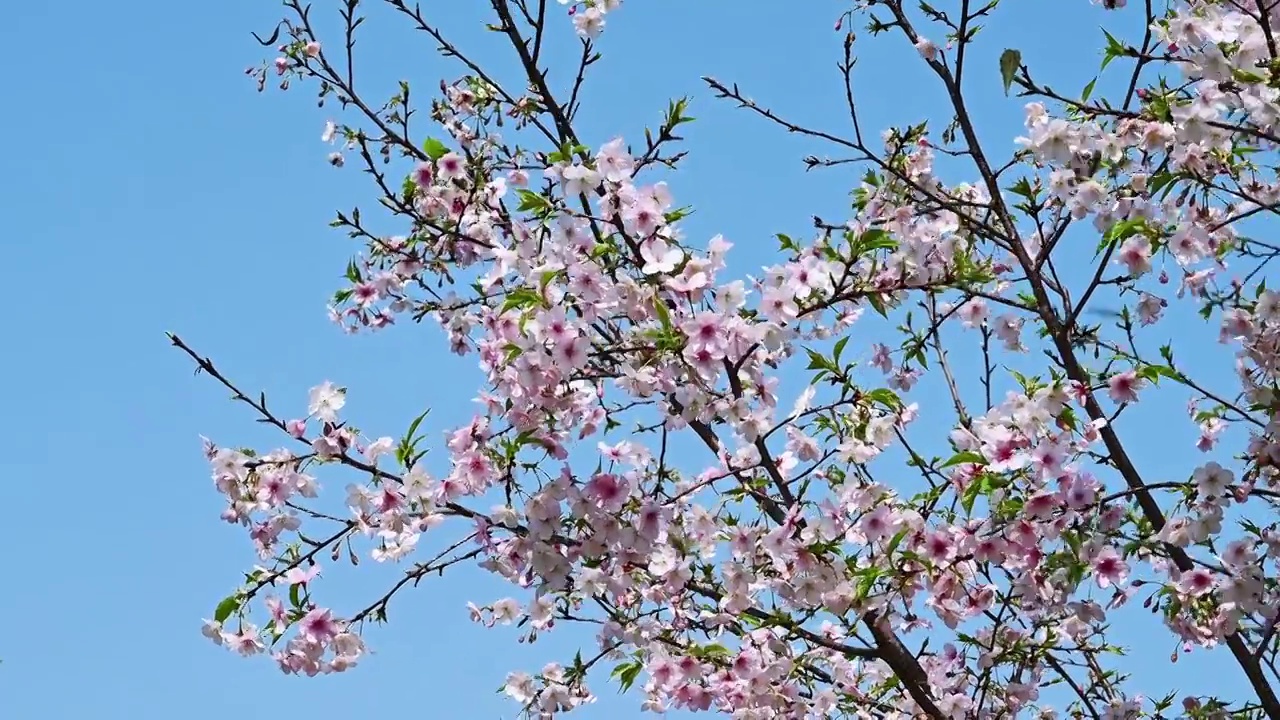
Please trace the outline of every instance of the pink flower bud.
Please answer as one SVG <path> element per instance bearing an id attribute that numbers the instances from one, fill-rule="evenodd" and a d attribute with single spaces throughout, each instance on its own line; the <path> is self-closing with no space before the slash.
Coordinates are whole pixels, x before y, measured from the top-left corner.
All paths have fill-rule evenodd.
<path id="1" fill-rule="evenodd" d="M 921 38 L 915 43 L 915 47 L 921 56 L 927 61 L 932 61 L 936 57 L 937 47 L 933 42 L 925 38 Z"/>

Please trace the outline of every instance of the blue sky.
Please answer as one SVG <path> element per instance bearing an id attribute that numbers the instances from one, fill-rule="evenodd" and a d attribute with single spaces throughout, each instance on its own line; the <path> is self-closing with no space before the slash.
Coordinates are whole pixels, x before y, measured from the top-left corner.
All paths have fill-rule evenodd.
<path id="1" fill-rule="evenodd" d="M 0 714 L 14 718 L 239 718 L 400 714 L 446 718 L 513 718 L 514 706 L 494 694 L 507 670 L 570 657 L 571 638 L 517 647 L 514 632 L 484 630 L 467 622 L 465 601 L 502 598 L 505 589 L 473 570 L 427 583 L 391 607 L 392 625 L 368 636 L 375 654 L 348 675 L 310 680 L 281 676 L 267 660 L 242 661 L 202 639 L 198 625 L 254 559 L 242 532 L 218 522 L 220 507 L 199 448 L 200 433 L 227 444 L 276 443 L 165 341 L 164 331 L 176 331 L 249 391 L 264 390 L 285 415 L 302 410 L 307 388 L 327 378 L 351 386 L 348 407 L 362 427 L 392 435 L 429 405 L 431 435 L 466 420 L 478 376 L 472 361 L 448 355 L 435 328 L 402 326 L 380 336 L 346 337 L 326 319 L 325 306 L 355 245 L 326 226 L 334 211 L 368 199 L 363 177 L 328 167 L 319 135 L 333 109 L 316 109 L 311 91 L 257 94 L 242 70 L 263 57 L 248 31 L 269 29 L 278 16 L 275 2 L 15 2 L 0 33 L 7 111 L 0 116 L 7 182 L 0 198 L 10 303 L 8 350 L 0 353 L 9 411 L 0 416 L 0 433 L 10 448 L 0 460 L 8 500 L 4 587 L 0 596 Z M 699 75 L 739 82 L 748 94 L 802 121 L 845 131 L 835 64 L 841 37 L 830 28 L 846 4 L 830 0 L 808 2 L 629 0 L 604 35 L 605 60 L 589 85 L 581 135 L 593 145 L 621 133 L 638 140 L 642 122 L 656 123 L 669 97 L 691 94 L 690 159 L 672 184 L 678 202 L 699 208 L 685 229 L 691 239 L 722 232 L 739 247 L 740 273 L 765 262 L 777 231 L 805 237 L 811 215 L 839 216 L 852 181 L 848 173 L 805 174 L 798 158 L 824 150 L 766 126 L 705 92 Z M 1073 0 L 1048 23 L 1024 2 L 1001 9 L 973 60 L 973 103 L 989 146 L 1006 153 L 1022 127 L 1021 103 L 1000 94 L 996 58 L 1005 46 L 1019 46 L 1031 67 L 1070 88 L 1082 87 L 1097 64 L 1099 9 Z M 857 77 L 868 128 L 937 116 L 939 96 L 897 38 L 865 42 Z M 364 48 L 378 83 L 411 76 L 428 87 L 458 73 L 422 39 L 373 21 Z M 479 5 L 428 3 L 439 23 L 509 76 L 513 60 L 477 27 Z M 1134 636 L 1157 664 L 1143 671 L 1159 678 L 1172 647 L 1152 617 Z M 1137 456 L 1173 469 L 1195 458 L 1169 449 L 1160 428 L 1133 436 L 1150 447 Z M 326 591 L 353 604 L 379 588 L 362 571 Z M 601 684 L 603 701 L 586 716 L 628 718 L 639 713 Z"/>

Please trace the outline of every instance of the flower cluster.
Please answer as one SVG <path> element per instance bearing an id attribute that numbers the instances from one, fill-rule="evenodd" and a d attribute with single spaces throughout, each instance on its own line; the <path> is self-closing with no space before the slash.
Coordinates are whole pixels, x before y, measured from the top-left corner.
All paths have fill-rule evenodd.
<path id="1" fill-rule="evenodd" d="M 597 665 L 608 663 L 622 688 L 640 688 L 646 711 L 712 710 L 739 718 L 880 717 L 983 718 L 1025 713 L 1121 718 L 1168 712 L 1178 696 L 1140 690 L 1115 668 L 1114 621 L 1151 609 L 1180 650 L 1225 645 L 1249 695 L 1183 696 L 1183 712 L 1225 718 L 1228 710 L 1280 719 L 1270 663 L 1277 647 L 1280 471 L 1280 294 L 1266 287 L 1266 266 L 1280 248 L 1248 237 L 1240 223 L 1276 208 L 1280 181 L 1262 156 L 1280 146 L 1280 64 L 1271 28 L 1280 26 L 1280 11 L 1194 0 L 1154 17 L 1140 48 L 1108 36 L 1107 64 L 1122 57 L 1135 65 L 1127 95 L 1107 101 L 1062 96 L 1039 82 L 1013 49 L 1000 58 L 1002 80 L 1031 97 L 1012 161 L 1000 166 L 979 142 L 959 93 L 965 30 L 937 46 L 923 29 L 963 28 L 992 9 L 910 10 L 899 0 L 866 0 L 852 12 L 888 13 L 875 34 L 896 30 L 941 82 L 956 123 L 935 138 L 924 123 L 865 139 L 851 91 L 852 139 L 806 129 L 709 78 L 712 91 L 785 128 L 835 142 L 870 167 L 841 221 L 815 220 L 810 239 L 778 235 L 778 258 L 755 275 L 734 275 L 729 238 L 687 238 L 678 174 L 658 181 L 650 170 L 679 167 L 677 127 L 692 120 L 679 99 L 639 146 L 618 137 L 591 148 L 575 135 L 576 97 L 556 98 L 538 56 L 543 29 L 523 4 L 494 0 L 495 25 L 516 47 L 529 86 L 520 95 L 480 70 L 415 10 L 393 3 L 468 67 L 426 110 L 442 137 L 410 137 L 408 85 L 383 105 L 360 100 L 299 12 L 279 59 L 255 72 L 314 82 L 356 116 L 351 124 L 328 123 L 321 139 L 344 144 L 331 163 L 362 162 L 404 234 L 373 233 L 354 211 L 333 222 L 363 244 L 329 310 L 353 334 L 431 319 L 444 330 L 452 353 L 473 358 L 483 374 L 475 416 L 446 435 L 442 464 L 428 466 L 419 417 L 401 438 L 365 435 L 346 416 L 347 389 L 325 382 L 312 390 L 305 417 L 286 419 L 244 393 L 177 339 L 199 364 L 296 445 L 264 454 L 205 445 L 227 522 L 245 527 L 262 561 L 205 625 L 207 637 L 245 655 L 272 649 L 282 670 L 311 675 L 348 669 L 364 655 L 363 633 L 404 587 L 468 561 L 508 581 L 519 595 L 469 607 L 477 624 L 518 628 L 523 642 L 574 624 L 595 629 L 595 651 L 508 677 L 503 690 L 534 716 L 548 718 L 591 703 Z M 1132 456 L 1132 417 L 1155 391 L 1185 395 L 1195 450 L 1206 457 L 1177 478 L 1148 479 Z M 415 563 L 385 596 L 341 615 L 314 600 L 322 553 L 332 562 Z M 1204 342 L 1187 362 L 1171 343 L 1151 349 L 1150 331 L 1184 310 L 1209 318 L 1234 364 L 1215 378 Z M 621 3 L 595 0 L 571 5 L 587 71 L 603 22 Z M 321 509 L 320 472 L 354 476 L 336 510 Z M 972 159 L 972 182 L 948 183 L 935 167 L 946 159 Z M 1099 297 L 1121 305 L 1108 325 L 1089 321 Z M 1181 73 L 1182 82 L 1146 82 L 1154 65 Z M 952 351 L 981 359 L 963 367 Z"/>

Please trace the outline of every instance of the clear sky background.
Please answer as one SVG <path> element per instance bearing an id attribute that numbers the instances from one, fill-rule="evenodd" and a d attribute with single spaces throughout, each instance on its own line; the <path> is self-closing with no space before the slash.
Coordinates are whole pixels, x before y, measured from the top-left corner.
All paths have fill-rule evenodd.
<path id="1" fill-rule="evenodd" d="M 434 327 L 401 326 L 384 335 L 347 337 L 327 321 L 325 306 L 355 245 L 326 226 L 335 210 L 368 200 L 368 187 L 356 170 L 329 168 L 319 132 L 335 109 L 316 109 L 311 88 L 259 95 L 241 71 L 264 56 L 248 32 L 269 30 L 279 16 L 276 3 L 263 0 L 86 2 L 29 0 L 7 4 L 0 30 L 0 63 L 5 70 L 0 240 L 10 307 L 0 360 L 7 409 L 0 417 L 5 526 L 0 591 L 0 714 L 5 719 L 363 717 L 512 718 L 516 708 L 495 692 L 507 671 L 571 657 L 572 636 L 518 647 L 512 630 L 484 630 L 467 620 L 465 602 L 495 600 L 509 592 L 476 571 L 429 581 L 391 606 L 392 624 L 367 636 L 375 653 L 347 675 L 310 680 L 282 676 L 268 659 L 241 660 L 200 637 L 199 625 L 254 560 L 244 532 L 224 524 L 197 437 L 269 447 L 276 441 L 164 340 L 174 330 L 249 391 L 263 390 L 285 416 L 305 414 L 305 390 L 327 378 L 352 387 L 348 407 L 357 424 L 375 434 L 399 435 L 408 420 L 431 405 L 430 436 L 466 420 L 479 378 L 472 359 L 449 356 Z M 595 145 L 619 133 L 639 141 L 642 123 L 656 124 L 669 97 L 692 94 L 688 164 L 672 185 L 678 203 L 698 206 L 685 231 L 699 243 L 719 231 L 737 244 L 737 271 L 751 272 L 768 258 L 777 231 L 807 238 L 812 214 L 842 218 L 850 174 L 805 174 L 799 158 L 825 149 L 786 135 L 709 96 L 698 77 L 712 74 L 799 121 L 847 132 L 835 65 L 842 37 L 831 26 L 847 4 L 830 0 L 800 2 L 628 0 L 603 37 L 604 60 L 589 83 L 581 135 Z M 985 33 L 972 67 L 972 102 L 990 149 L 1007 154 L 1022 126 L 1021 102 L 1000 93 L 996 58 L 1006 46 L 1020 47 L 1034 71 L 1068 91 L 1084 86 L 1099 61 L 1101 11 L 1084 1 L 1006 3 Z M 865 42 L 856 80 L 868 128 L 938 116 L 940 96 L 900 37 Z M 459 73 L 423 38 L 405 34 L 376 13 L 363 42 L 375 88 L 409 76 L 429 87 Z M 1131 429 L 1149 469 L 1187 472 L 1195 430 L 1180 417 L 1174 426 L 1150 420 Z M 509 77 L 514 59 L 479 29 L 480 0 L 424 3 L 430 16 Z M 1148 615 L 1127 636 L 1139 643 L 1135 670 L 1171 689 L 1175 676 L 1208 689 L 1230 687 L 1201 673 L 1169 673 L 1170 636 Z M 371 597 L 387 574 L 361 572 L 325 586 L 326 597 L 352 604 Z M 586 717 L 636 718 L 638 697 L 621 701 L 600 681 L 602 700 Z M 1169 334 L 1206 333 L 1200 324 L 1174 318 Z M 1181 395 L 1146 412 L 1181 412 Z M 316 0 L 316 10 L 331 20 L 333 2 Z"/>

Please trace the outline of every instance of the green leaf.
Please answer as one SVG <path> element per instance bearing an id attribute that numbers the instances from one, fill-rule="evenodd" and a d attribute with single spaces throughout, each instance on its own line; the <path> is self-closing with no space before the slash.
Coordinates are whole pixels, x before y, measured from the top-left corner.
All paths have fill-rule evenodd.
<path id="1" fill-rule="evenodd" d="M 805 348 L 805 350 L 808 355 L 810 362 L 806 368 L 807 370 L 830 369 L 830 365 L 825 357 L 813 349 Z"/>
<path id="2" fill-rule="evenodd" d="M 1162 172 L 1156 174 L 1151 177 L 1148 183 L 1149 194 L 1154 195 L 1175 181 L 1177 177 L 1170 173 L 1166 172 Z"/>
<path id="3" fill-rule="evenodd" d="M 1026 177 L 1022 177 L 1006 190 L 1025 198 L 1029 201 L 1034 201 L 1036 196 L 1035 192 L 1029 181 Z"/>
<path id="4" fill-rule="evenodd" d="M 550 202 L 542 195 L 533 191 L 524 188 L 520 188 L 516 190 L 520 200 L 517 210 L 522 212 L 526 211 L 547 210 L 551 208 Z"/>
<path id="5" fill-rule="evenodd" d="M 902 403 L 899 397 L 891 390 L 887 388 L 881 388 L 868 392 L 866 395 L 868 399 L 886 406 L 890 409 L 895 411 L 901 409 Z"/>
<path id="6" fill-rule="evenodd" d="M 1142 367 L 1137 374 L 1143 378 L 1157 384 L 1160 377 L 1165 377 L 1176 381 L 1180 381 L 1181 377 L 1171 366 L 1149 364 Z"/>
<path id="7" fill-rule="evenodd" d="M 1088 83 L 1083 90 L 1081 96 L 1082 102 L 1087 102 L 1093 91 L 1097 81 L 1096 77 Z"/>
<path id="8" fill-rule="evenodd" d="M 1238 82 L 1245 84 L 1257 84 L 1265 82 L 1265 77 L 1256 73 L 1251 72 L 1236 68 L 1232 70 L 1232 78 Z"/>
<path id="9" fill-rule="evenodd" d="M 974 478 L 964 490 L 961 500 L 961 504 L 966 513 L 971 513 L 976 500 L 979 495 L 983 493 L 985 478 Z"/>
<path id="10" fill-rule="evenodd" d="M 892 556 L 894 552 L 900 545 L 905 538 L 909 531 L 906 528 L 894 535 L 887 547 L 885 553 L 888 556 Z"/>
<path id="11" fill-rule="evenodd" d="M 450 152 L 449 148 L 442 142 L 436 138 L 428 137 L 423 142 L 423 151 L 433 162 L 438 160 L 442 157 Z"/>
<path id="12" fill-rule="evenodd" d="M 507 297 L 502 307 L 502 313 L 512 309 L 522 309 L 537 306 L 542 304 L 542 297 L 536 292 L 530 288 L 519 288 L 508 293 Z"/>
<path id="13" fill-rule="evenodd" d="M 890 235 L 887 231 L 877 228 L 873 228 L 864 232 L 859 239 L 858 244 L 858 248 L 859 252 L 866 252 L 881 249 L 896 249 L 898 244 Z"/>
<path id="14" fill-rule="evenodd" d="M 1121 242 L 1138 233 L 1146 224 L 1146 220 L 1141 218 L 1134 218 L 1119 222 L 1113 225 L 1105 233 L 1096 251 L 1099 252 L 1116 243 Z"/>
<path id="15" fill-rule="evenodd" d="M 887 317 L 887 312 L 882 297 L 877 293 L 873 293 L 866 296 L 867 301 L 876 312 L 883 317 Z"/>
<path id="16" fill-rule="evenodd" d="M 872 567 L 860 570 L 861 577 L 856 588 L 856 596 L 861 599 L 866 599 L 870 594 L 874 587 L 876 581 L 882 572 L 877 568 Z"/>
<path id="17" fill-rule="evenodd" d="M 1021 63 L 1021 52 L 1015 49 L 1006 49 L 1002 54 L 999 60 L 1000 70 L 1005 94 L 1008 95 L 1014 78 Z"/>
<path id="18" fill-rule="evenodd" d="M 240 598 L 236 595 L 231 595 L 219 603 L 215 610 L 214 619 L 217 623 L 222 623 L 230 617 L 240 606 Z"/>
<path id="19" fill-rule="evenodd" d="M 1105 50 L 1104 57 L 1100 70 L 1105 68 L 1112 60 L 1125 54 L 1125 48 L 1123 44 L 1112 35 L 1104 28 L 1103 31 L 1107 41 L 1107 46 Z"/>
<path id="20" fill-rule="evenodd" d="M 986 464 L 986 460 L 981 454 L 971 451 L 964 451 L 955 455 L 940 466 L 945 468 L 963 464 Z"/>
<path id="21" fill-rule="evenodd" d="M 396 458 L 399 463 L 407 467 L 410 465 L 409 459 L 413 456 L 417 443 L 421 439 L 414 436 L 424 418 L 430 413 L 429 408 L 413 420 L 408 429 L 400 441 L 396 449 Z"/>
<path id="22" fill-rule="evenodd" d="M 687 206 L 668 212 L 664 213 L 664 219 L 667 224 L 674 224 L 694 213 L 692 206 Z"/>
<path id="23" fill-rule="evenodd" d="M 633 684 L 642 669 L 642 665 L 639 660 L 635 660 L 617 665 L 610 675 L 619 679 L 621 692 L 626 692 Z"/>
<path id="24" fill-rule="evenodd" d="M 1080 556 L 1081 541 L 1077 533 L 1069 533 L 1063 533 L 1063 538 L 1070 549 L 1073 555 Z"/>
<path id="25" fill-rule="evenodd" d="M 416 432 L 421 423 L 429 413 L 431 409 L 428 409 L 414 419 L 405 434 L 406 437 L 412 437 Z"/>
<path id="26" fill-rule="evenodd" d="M 849 340 L 849 336 L 845 335 L 839 339 L 834 346 L 833 359 L 838 368 L 841 355 Z"/>
<path id="27" fill-rule="evenodd" d="M 721 658 L 729 656 L 731 654 L 728 648 L 718 643 L 712 643 L 699 648 L 699 657 Z"/>
<path id="28" fill-rule="evenodd" d="M 662 298 L 655 298 L 653 303 L 657 317 L 665 330 L 669 330 L 672 326 L 669 310 L 665 302 Z"/>

